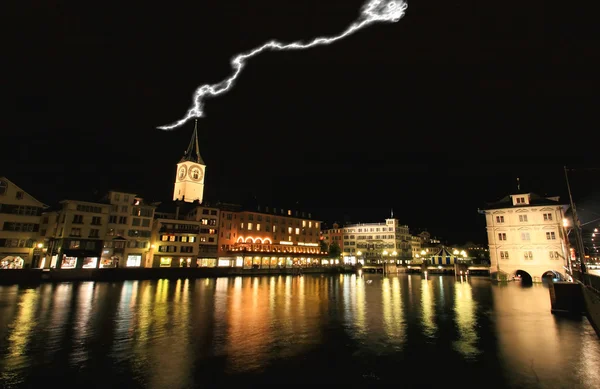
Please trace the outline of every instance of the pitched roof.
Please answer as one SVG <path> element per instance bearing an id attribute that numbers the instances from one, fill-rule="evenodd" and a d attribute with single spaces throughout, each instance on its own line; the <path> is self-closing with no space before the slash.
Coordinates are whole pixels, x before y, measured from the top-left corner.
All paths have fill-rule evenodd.
<path id="1" fill-rule="evenodd" d="M 181 162 L 188 161 L 198 163 L 204 165 L 205 164 L 200 154 L 199 149 L 197 129 L 197 119 L 195 119 L 195 124 L 193 133 L 188 147 L 186 151 L 180 161 Z"/>
<path id="2" fill-rule="evenodd" d="M 518 193 L 514 194 L 508 195 L 499 200 L 495 202 L 486 203 L 486 205 L 483 209 L 487 210 L 517 207 L 528 207 L 544 205 L 567 205 L 558 201 L 558 197 L 544 197 L 534 193 Z M 521 194 L 530 196 L 528 204 L 513 204 L 511 196 L 519 195 Z"/>

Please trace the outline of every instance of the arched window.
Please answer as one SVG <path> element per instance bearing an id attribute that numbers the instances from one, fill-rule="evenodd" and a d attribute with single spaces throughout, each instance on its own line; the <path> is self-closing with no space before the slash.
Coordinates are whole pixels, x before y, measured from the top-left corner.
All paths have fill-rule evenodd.
<path id="1" fill-rule="evenodd" d="M 1 181 L 0 179 L 0 195 L 2 195 L 6 194 L 8 188 L 8 184 L 4 181 Z"/>

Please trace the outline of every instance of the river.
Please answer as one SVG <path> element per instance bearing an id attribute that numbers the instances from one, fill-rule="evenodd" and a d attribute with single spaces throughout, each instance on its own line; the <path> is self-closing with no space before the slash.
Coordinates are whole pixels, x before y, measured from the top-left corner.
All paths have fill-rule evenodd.
<path id="1" fill-rule="evenodd" d="M 600 384 L 600 340 L 586 318 L 566 318 L 551 314 L 548 286 L 539 283 L 529 287 L 514 283 L 498 286 L 485 277 L 456 278 L 452 276 L 391 275 L 372 274 L 308 275 L 300 276 L 272 276 L 116 282 L 89 282 L 44 284 L 34 287 L 0 285 L 0 380 L 5 388 L 43 387 L 154 388 L 249 388 L 310 386 L 340 388 L 400 387 L 423 388 L 457 385 L 463 388 L 598 388 Z"/>

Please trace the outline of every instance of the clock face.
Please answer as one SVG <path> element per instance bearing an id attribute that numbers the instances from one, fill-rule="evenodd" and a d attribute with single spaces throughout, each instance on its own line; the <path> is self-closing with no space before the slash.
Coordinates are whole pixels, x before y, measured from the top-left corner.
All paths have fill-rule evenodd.
<path id="1" fill-rule="evenodd" d="M 185 178 L 187 171 L 187 170 L 186 166 L 181 166 L 178 172 L 178 177 L 181 181 L 182 180 Z"/>
<path id="2" fill-rule="evenodd" d="M 203 177 L 203 170 L 198 167 L 194 167 L 190 170 L 189 174 L 191 179 L 195 181 L 198 181 L 202 179 Z"/>

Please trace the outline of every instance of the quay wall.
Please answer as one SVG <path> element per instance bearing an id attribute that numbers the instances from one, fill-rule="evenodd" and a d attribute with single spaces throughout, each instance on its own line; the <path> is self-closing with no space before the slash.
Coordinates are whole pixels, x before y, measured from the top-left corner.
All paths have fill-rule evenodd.
<path id="1" fill-rule="evenodd" d="M 35 269 L 22 269 L 0 270 L 0 284 L 26 284 L 46 282 L 91 281 L 113 281 L 136 280 L 196 278 L 224 277 L 235 276 L 282 275 L 298 275 L 299 271 L 303 274 L 328 274 L 351 273 L 356 272 L 356 268 L 349 266 L 341 267 L 323 267 L 305 268 L 261 269 L 248 269 L 224 267 L 206 268 L 118 268 L 96 269 L 51 269 L 47 270 Z"/>

